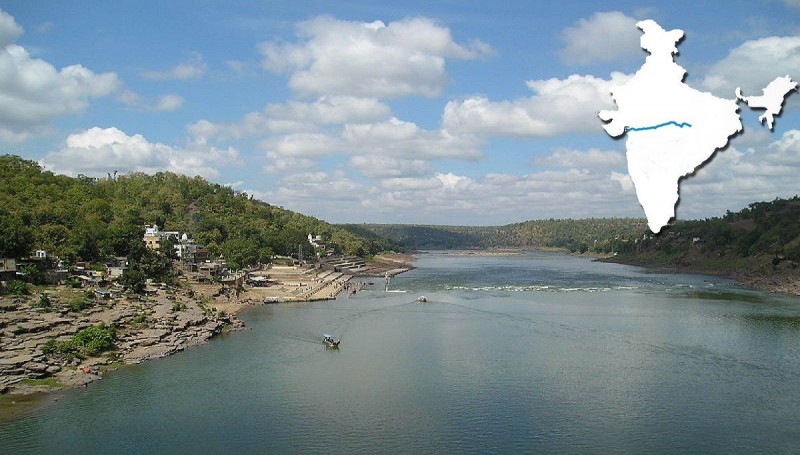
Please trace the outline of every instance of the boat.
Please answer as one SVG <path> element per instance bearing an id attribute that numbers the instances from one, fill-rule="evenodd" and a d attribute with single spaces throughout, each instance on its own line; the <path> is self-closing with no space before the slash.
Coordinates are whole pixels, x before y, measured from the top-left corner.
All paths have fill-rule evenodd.
<path id="1" fill-rule="evenodd" d="M 323 337 L 323 343 L 324 343 L 326 347 L 331 348 L 339 348 L 338 347 L 340 343 L 340 339 L 335 339 L 332 335 L 328 334 L 324 334 Z"/>
<path id="2" fill-rule="evenodd" d="M 417 300 L 422 303 L 427 302 L 427 298 L 423 295 L 420 295 Z"/>

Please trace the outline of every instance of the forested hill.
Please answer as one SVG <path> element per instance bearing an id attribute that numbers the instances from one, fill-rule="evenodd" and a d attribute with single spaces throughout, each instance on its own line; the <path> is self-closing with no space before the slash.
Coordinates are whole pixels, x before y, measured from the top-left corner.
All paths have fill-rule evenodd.
<path id="1" fill-rule="evenodd" d="M 617 257 L 622 262 L 628 261 L 654 265 L 672 266 L 728 273 L 737 272 L 767 274 L 796 271 L 800 258 L 800 199 L 796 196 L 790 199 L 776 199 L 770 202 L 756 202 L 736 213 L 729 212 L 723 216 L 704 220 L 678 222 L 662 231 L 658 236 L 650 235 L 638 242 L 633 249 Z"/>
<path id="2" fill-rule="evenodd" d="M 383 246 L 379 240 L 368 240 L 318 219 L 273 206 L 227 187 L 210 183 L 202 178 L 163 172 L 152 175 L 137 173 L 99 179 L 84 177 L 73 178 L 45 171 L 36 163 L 16 156 L 0 155 L 0 257 L 21 257 L 39 248 L 65 259 L 99 260 L 109 256 L 125 256 L 130 249 L 131 242 L 141 242 L 145 224 L 157 223 L 163 230 L 187 232 L 200 244 L 207 247 L 211 256 L 223 254 L 230 264 L 241 265 L 268 261 L 272 254 L 286 255 L 297 251 L 300 244 L 307 253 L 312 250 L 306 239 L 309 232 L 318 235 L 345 254 L 367 255 L 381 250 Z"/>
<path id="3" fill-rule="evenodd" d="M 574 252 L 587 252 L 604 253 L 615 252 L 630 245 L 644 234 L 647 228 L 646 220 L 630 218 L 608 218 L 606 219 L 586 219 L 538 220 L 500 226 L 452 226 L 375 224 L 343 225 L 346 229 L 358 234 L 369 233 L 395 241 L 410 249 L 451 249 L 524 247 L 549 247 L 564 248 Z"/>

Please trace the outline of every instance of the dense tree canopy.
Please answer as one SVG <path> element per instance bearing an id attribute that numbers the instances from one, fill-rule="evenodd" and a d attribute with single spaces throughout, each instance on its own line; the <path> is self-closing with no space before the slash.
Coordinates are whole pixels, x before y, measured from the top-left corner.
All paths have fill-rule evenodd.
<path id="1" fill-rule="evenodd" d="M 74 260 L 100 260 L 110 256 L 130 255 L 141 241 L 145 224 L 157 223 L 164 230 L 187 232 L 200 244 L 206 246 L 213 257 L 223 255 L 236 267 L 267 261 L 274 254 L 287 255 L 297 252 L 300 244 L 305 252 L 313 251 L 307 240 L 307 234 L 321 235 L 326 241 L 335 241 L 337 249 L 346 254 L 373 254 L 380 249 L 380 245 L 318 219 L 273 206 L 227 187 L 210 183 L 200 177 L 189 177 L 166 172 L 149 175 L 138 173 L 98 179 L 81 176 L 73 178 L 45 171 L 36 163 L 16 156 L 0 155 L 0 257 L 18 257 L 27 255 L 36 249 L 43 249 L 63 259 Z"/>
<path id="2" fill-rule="evenodd" d="M 636 238 L 642 236 L 646 229 L 646 221 L 642 219 L 620 218 L 588 219 L 537 220 L 501 226 L 435 226 L 413 225 L 377 225 L 373 224 L 353 225 L 345 225 L 346 228 L 360 235 L 370 234 L 387 238 L 399 243 L 405 248 L 416 249 L 444 249 L 506 247 L 554 247 L 563 248 L 576 252 L 606 252 L 617 251 Z"/>

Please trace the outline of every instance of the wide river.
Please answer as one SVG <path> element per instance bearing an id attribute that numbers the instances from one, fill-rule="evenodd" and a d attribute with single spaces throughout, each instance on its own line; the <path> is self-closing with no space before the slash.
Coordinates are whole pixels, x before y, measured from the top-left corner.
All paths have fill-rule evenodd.
<path id="1" fill-rule="evenodd" d="M 20 412 L 0 415 L 0 453 L 328 453 L 332 454 L 429 453 L 800 453 L 800 299 L 744 290 L 725 280 L 709 276 L 655 274 L 636 267 L 602 263 L 555 253 L 534 253 L 507 257 L 430 253 L 420 255 L 416 269 L 393 279 L 386 293 L 382 277 L 365 291 L 328 302 L 266 305 L 253 308 L 241 315 L 249 327 L 176 355 L 119 370 L 87 388 L 55 393 Z M 320 341 L 326 331 L 342 338 L 340 350 L 327 350 Z M 427 296 L 427 303 L 416 302 L 419 295 Z"/>

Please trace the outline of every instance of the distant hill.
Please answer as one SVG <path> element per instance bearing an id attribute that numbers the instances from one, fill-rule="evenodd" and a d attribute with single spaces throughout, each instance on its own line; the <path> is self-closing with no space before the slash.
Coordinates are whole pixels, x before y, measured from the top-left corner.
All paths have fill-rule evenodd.
<path id="1" fill-rule="evenodd" d="M 617 260 L 672 267 L 681 267 L 725 273 L 747 273 L 772 274 L 795 269 L 800 261 L 800 199 L 796 196 L 790 199 L 776 199 L 770 202 L 756 202 L 736 213 L 728 211 L 725 216 L 693 221 L 679 221 L 668 227 L 657 236 L 649 235 L 636 242 L 635 247 L 623 252 Z"/>
<path id="2" fill-rule="evenodd" d="M 327 244 L 344 254 L 369 255 L 382 250 L 382 242 L 375 239 L 369 240 L 318 219 L 274 206 L 227 187 L 211 183 L 200 177 L 191 177 L 165 172 L 150 175 L 135 173 L 98 179 L 81 176 L 74 178 L 45 171 L 36 163 L 9 154 L 0 157 L 0 257 L 23 257 L 38 249 L 46 250 L 49 254 L 72 260 L 100 260 L 108 256 L 125 256 L 131 249 L 131 242 L 141 242 L 145 224 L 158 224 L 163 230 L 188 232 L 200 244 L 206 246 L 213 257 L 223 254 L 230 264 L 237 266 L 268 261 L 272 254 L 288 255 L 297 252 L 300 245 L 306 254 L 313 251 L 306 238 L 309 233 L 320 235 Z"/>
<path id="3" fill-rule="evenodd" d="M 647 228 L 646 220 L 630 218 L 607 218 L 609 219 L 549 220 L 537 220 L 500 226 L 454 226 L 378 224 L 341 225 L 346 229 L 354 233 L 362 233 L 369 232 L 396 242 L 409 249 L 456 249 L 526 247 L 547 247 L 562 248 L 575 252 L 606 253 L 616 251 L 643 235 Z"/>

